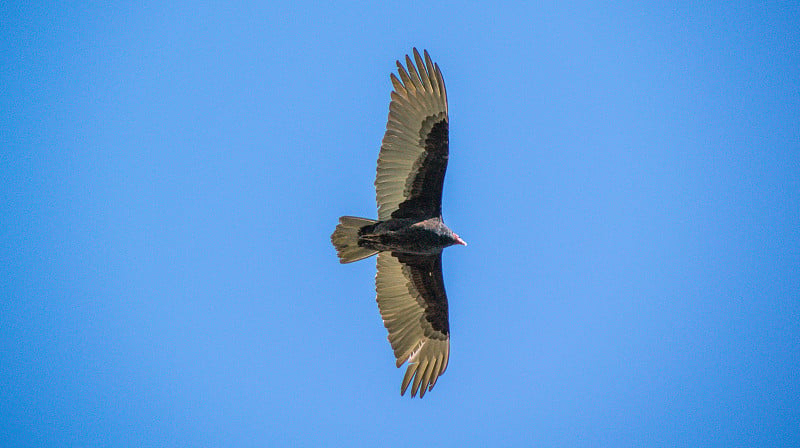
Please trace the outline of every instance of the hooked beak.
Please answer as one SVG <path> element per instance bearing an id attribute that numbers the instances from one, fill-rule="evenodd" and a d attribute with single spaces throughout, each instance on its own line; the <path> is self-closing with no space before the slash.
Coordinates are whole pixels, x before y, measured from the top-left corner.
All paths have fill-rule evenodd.
<path id="1" fill-rule="evenodd" d="M 467 243 L 456 234 L 454 232 L 454 238 L 457 244 L 465 246 L 467 246 Z"/>

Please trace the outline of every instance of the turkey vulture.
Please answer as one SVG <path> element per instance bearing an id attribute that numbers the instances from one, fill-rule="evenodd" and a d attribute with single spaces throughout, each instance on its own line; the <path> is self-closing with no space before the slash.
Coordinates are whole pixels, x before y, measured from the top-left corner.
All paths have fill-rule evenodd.
<path id="1" fill-rule="evenodd" d="M 443 279 L 441 253 L 444 248 L 456 244 L 467 244 L 444 224 L 441 214 L 443 182 L 448 160 L 448 110 L 445 86 L 440 69 L 424 50 L 424 61 L 415 47 L 413 51 L 414 61 L 406 55 L 406 68 L 397 60 L 399 78 L 392 73 L 391 78 L 393 86 L 387 126 L 378 158 L 375 184 L 378 209 L 378 220 L 343 216 L 331 237 L 341 263 L 350 263 L 377 254 L 376 299 L 398 366 L 408 361 L 408 365 L 401 387 L 402 396 L 410 383 L 412 398 L 419 392 L 420 398 L 433 387 L 448 365 L 449 353 L 448 305 Z"/>

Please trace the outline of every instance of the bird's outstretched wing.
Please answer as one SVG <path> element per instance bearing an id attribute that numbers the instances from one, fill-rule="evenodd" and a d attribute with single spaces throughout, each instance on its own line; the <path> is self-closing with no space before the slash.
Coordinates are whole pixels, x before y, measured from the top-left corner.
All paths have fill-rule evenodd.
<path id="1" fill-rule="evenodd" d="M 391 94 L 391 100 L 386 132 L 383 139 L 378 161 L 375 184 L 378 207 L 378 219 L 383 221 L 392 218 L 420 218 L 425 219 L 441 215 L 441 200 L 443 183 L 448 157 L 449 138 L 447 97 L 443 78 L 439 67 L 431 61 L 429 54 L 425 51 L 423 61 L 418 51 L 413 49 L 414 63 L 408 55 L 405 60 L 407 69 L 398 61 L 398 76 L 391 75 L 394 90 Z"/>
<path id="2" fill-rule="evenodd" d="M 403 395 L 410 383 L 412 398 L 419 391 L 420 397 L 433 388 L 438 378 L 447 368 L 449 357 L 449 336 L 448 307 L 442 272 L 441 255 L 416 255 L 382 252 L 378 254 L 376 282 L 377 301 L 384 324 L 389 334 L 388 338 L 395 354 L 398 368 L 408 360 L 408 366 L 401 387 Z"/>

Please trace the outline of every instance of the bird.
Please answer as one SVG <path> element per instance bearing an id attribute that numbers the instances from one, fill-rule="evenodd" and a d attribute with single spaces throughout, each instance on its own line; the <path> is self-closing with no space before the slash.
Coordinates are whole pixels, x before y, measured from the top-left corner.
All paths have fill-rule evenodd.
<path id="1" fill-rule="evenodd" d="M 389 75 L 393 86 L 386 129 L 379 152 L 375 182 L 378 220 L 342 215 L 330 239 L 337 252 L 340 263 L 351 263 L 377 254 L 376 300 L 398 368 L 407 362 L 407 368 L 401 384 L 401 397 L 411 385 L 411 397 L 422 397 L 431 390 L 448 366 L 450 347 L 448 304 L 442 272 L 442 252 L 447 246 L 468 244 L 443 223 L 441 206 L 443 185 L 449 154 L 449 125 L 447 95 L 441 70 L 424 49 L 424 59 L 414 47 L 412 57 L 405 55 L 405 66 L 397 60 L 397 74 Z"/>

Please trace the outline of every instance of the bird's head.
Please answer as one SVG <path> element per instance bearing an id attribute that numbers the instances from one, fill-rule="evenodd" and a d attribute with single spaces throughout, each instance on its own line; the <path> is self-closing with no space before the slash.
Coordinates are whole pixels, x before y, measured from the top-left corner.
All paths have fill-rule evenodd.
<path id="1" fill-rule="evenodd" d="M 466 246 L 468 244 L 455 233 L 453 231 L 452 236 L 455 245 L 456 244 Z"/>

